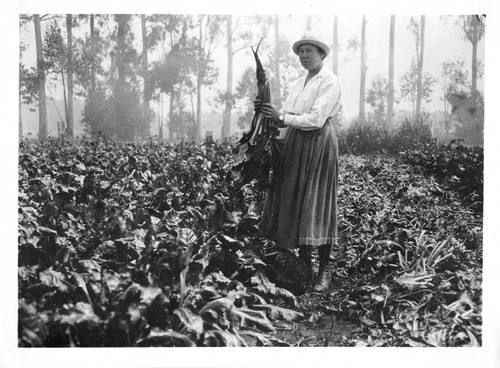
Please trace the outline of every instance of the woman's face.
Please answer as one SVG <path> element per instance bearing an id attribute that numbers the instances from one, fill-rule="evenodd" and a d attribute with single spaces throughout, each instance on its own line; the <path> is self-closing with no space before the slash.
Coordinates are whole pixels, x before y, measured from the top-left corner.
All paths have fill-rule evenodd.
<path id="1" fill-rule="evenodd" d="M 319 49 L 315 45 L 309 44 L 304 44 L 299 47 L 298 51 L 298 55 L 301 63 L 303 67 L 309 71 L 314 70 L 322 66 L 322 55 Z"/>

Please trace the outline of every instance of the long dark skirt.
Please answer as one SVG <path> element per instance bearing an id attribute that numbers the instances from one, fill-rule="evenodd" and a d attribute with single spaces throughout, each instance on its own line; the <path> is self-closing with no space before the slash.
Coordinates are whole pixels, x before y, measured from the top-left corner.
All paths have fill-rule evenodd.
<path id="1" fill-rule="evenodd" d="M 264 205 L 261 229 L 261 235 L 275 241 L 279 246 L 287 248 L 295 248 L 305 245 L 319 246 L 325 244 L 334 244 L 337 234 L 337 199 L 338 177 L 338 143 L 333 125 L 329 119 L 321 129 L 306 131 L 290 128 L 286 134 L 280 169 L 277 173 L 275 185 L 268 191 Z"/>

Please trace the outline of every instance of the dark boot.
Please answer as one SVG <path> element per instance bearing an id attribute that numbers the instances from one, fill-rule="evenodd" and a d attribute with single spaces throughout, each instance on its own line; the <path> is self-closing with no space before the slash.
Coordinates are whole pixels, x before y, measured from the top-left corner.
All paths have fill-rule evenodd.
<path id="1" fill-rule="evenodd" d="M 325 291 L 329 288 L 331 280 L 331 274 L 329 268 L 329 264 L 331 249 L 331 245 L 328 244 L 318 247 L 319 263 L 319 268 L 318 277 L 315 283 L 314 282 L 313 290 L 317 292 L 321 292 Z"/>
<path id="2" fill-rule="evenodd" d="M 312 280 L 313 276 L 312 264 L 311 260 L 312 246 L 306 245 L 302 245 L 299 249 L 299 258 L 303 263 L 305 267 L 305 279 L 304 281 L 308 283 L 313 281 Z"/>
<path id="3" fill-rule="evenodd" d="M 326 268 L 320 268 L 316 282 L 314 283 L 313 290 L 317 292 L 322 292 L 328 290 L 331 280 L 331 275 L 330 271 Z"/>

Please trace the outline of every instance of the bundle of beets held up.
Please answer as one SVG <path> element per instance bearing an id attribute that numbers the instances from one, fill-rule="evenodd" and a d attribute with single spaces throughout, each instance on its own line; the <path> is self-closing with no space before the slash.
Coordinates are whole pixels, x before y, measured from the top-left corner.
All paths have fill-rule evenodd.
<path id="1" fill-rule="evenodd" d="M 243 134 L 242 138 L 238 141 L 235 147 L 237 154 L 235 162 L 231 170 L 232 177 L 236 185 L 241 186 L 248 184 L 255 179 L 259 188 L 265 189 L 270 186 L 278 168 L 281 142 L 276 138 L 279 134 L 279 130 L 275 124 L 271 119 L 264 117 L 260 110 L 256 109 L 252 121 L 251 127 L 249 131 Z M 262 103 L 271 103 L 270 85 L 258 55 L 259 43 L 256 49 L 252 49 L 256 62 L 257 92 L 256 99 L 260 99 Z"/>

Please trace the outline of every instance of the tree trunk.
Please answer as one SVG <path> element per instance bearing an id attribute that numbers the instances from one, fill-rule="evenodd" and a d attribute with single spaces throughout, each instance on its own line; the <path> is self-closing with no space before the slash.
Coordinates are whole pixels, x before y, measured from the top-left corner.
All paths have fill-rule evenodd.
<path id="1" fill-rule="evenodd" d="M 445 123 L 447 118 L 447 101 L 446 97 L 447 85 L 447 77 L 445 73 L 444 76 L 444 86 L 443 91 L 444 89 L 443 98 L 443 104 L 444 102 L 443 109 L 443 121 L 441 125 L 441 135 L 443 135 Z"/>
<path id="2" fill-rule="evenodd" d="M 391 15 L 390 30 L 390 39 L 389 62 L 389 67 L 388 90 L 388 101 L 387 122 L 388 129 L 392 128 L 393 123 L 394 105 L 394 53 L 395 31 L 395 15 Z"/>
<path id="3" fill-rule="evenodd" d="M 21 96 L 19 96 L 19 137 L 21 138 L 23 135 L 23 129 L 22 112 L 22 103 Z"/>
<path id="4" fill-rule="evenodd" d="M 143 97 L 144 118 L 147 125 L 142 133 L 145 135 L 149 135 L 149 122 L 150 108 L 149 93 L 148 70 L 148 62 L 147 41 L 146 20 L 144 14 L 141 14 L 142 41 L 143 50 L 142 51 L 143 75 L 144 86 Z"/>
<path id="5" fill-rule="evenodd" d="M 472 48 L 473 46 L 472 55 L 472 78 L 471 95 L 475 100 L 477 93 L 477 47 L 479 38 L 478 35 L 478 22 L 477 18 L 474 14 L 471 19 L 472 25 Z"/>
<path id="6" fill-rule="evenodd" d="M 117 60 L 118 82 L 120 89 L 124 89 L 126 75 L 125 70 L 125 63 L 124 58 L 125 60 L 126 46 L 126 26 L 127 20 L 126 16 L 118 15 L 117 18 L 118 25 L 117 26 L 117 41 L 118 47 L 117 54 Z"/>
<path id="7" fill-rule="evenodd" d="M 273 103 L 276 108 L 281 108 L 281 90 L 280 86 L 281 82 L 280 69 L 280 55 L 279 46 L 280 42 L 279 27 L 279 16 L 275 14 L 274 24 L 275 22 L 275 68 L 276 76 L 275 80 L 276 92 L 273 98 Z"/>
<path id="8" fill-rule="evenodd" d="M 420 33 L 420 49 L 418 63 L 417 89 L 416 108 L 415 112 L 417 117 L 419 116 L 421 112 L 423 83 L 423 71 L 424 49 L 424 44 L 425 22 L 425 16 L 423 15 L 421 16 Z"/>
<path id="9" fill-rule="evenodd" d="M 307 31 L 311 31 L 312 27 L 311 25 L 312 23 L 312 17 L 311 15 L 307 15 L 306 22 L 306 29 Z"/>
<path id="10" fill-rule="evenodd" d="M 59 126 L 59 122 L 58 125 L 58 137 L 62 137 L 66 135 L 66 131 L 68 114 L 68 107 L 67 94 L 66 81 L 64 72 L 65 72 L 63 67 L 60 72 L 61 73 L 61 77 L 63 93 L 63 95 L 64 119 L 59 113 L 60 121 L 60 129 Z M 55 100 L 52 101 L 54 101 L 54 105 L 56 105 Z"/>
<path id="11" fill-rule="evenodd" d="M 41 32 L 40 17 L 37 13 L 34 16 L 34 23 L 36 43 L 37 67 L 39 94 L 38 93 L 39 113 L 39 132 L 38 137 L 41 141 L 47 138 L 47 121 L 46 98 L 46 90 L 45 83 L 46 85 L 45 74 L 43 63 L 42 36 Z"/>
<path id="12" fill-rule="evenodd" d="M 175 124 L 173 116 L 174 114 L 174 104 L 175 92 L 173 88 L 170 94 L 169 107 L 169 120 L 168 124 L 169 132 L 169 139 L 171 142 L 174 138 L 174 133 L 177 132 L 177 128 Z"/>
<path id="13" fill-rule="evenodd" d="M 74 120 L 73 97 L 74 84 L 73 77 L 73 66 L 72 53 L 73 51 L 72 46 L 73 42 L 72 37 L 72 26 L 73 18 L 71 14 L 66 15 L 67 39 L 67 99 L 66 122 L 66 138 L 72 141 L 74 138 Z"/>
<path id="14" fill-rule="evenodd" d="M 96 83 L 96 64 L 95 60 L 96 56 L 95 47 L 95 42 L 94 19 L 94 14 L 90 14 L 90 77 L 90 87 L 87 98 L 88 98 L 88 104 L 91 118 L 89 123 L 91 132 L 97 132 L 96 120 L 94 116 L 95 112 L 95 105 Z"/>
<path id="15" fill-rule="evenodd" d="M 159 98 L 158 99 L 157 108 L 158 114 L 157 112 L 158 124 L 158 132 L 159 138 L 158 138 L 160 142 L 163 141 L 163 123 L 161 111 L 162 106 L 162 99 L 161 94 Z"/>
<path id="16" fill-rule="evenodd" d="M 202 84 L 203 80 L 204 68 L 201 64 L 203 63 L 204 56 L 202 44 L 203 34 L 202 19 L 200 19 L 199 29 L 198 52 L 200 67 L 197 74 L 197 101 L 196 124 L 196 136 L 195 138 L 198 142 L 201 141 L 202 134 L 201 119 L 201 115 L 202 111 L 201 108 Z"/>
<path id="17" fill-rule="evenodd" d="M 229 137 L 231 134 L 231 124 L 232 102 L 233 67 L 233 57 L 232 34 L 232 16 L 228 15 L 226 18 L 227 26 L 227 55 L 228 59 L 227 80 L 226 86 L 225 105 L 225 109 L 223 118 L 222 135 L 223 138 Z"/>
<path id="18" fill-rule="evenodd" d="M 333 42 L 333 48 L 332 52 L 333 66 L 333 73 L 338 76 L 338 17 L 336 14 L 334 17 Z"/>
<path id="19" fill-rule="evenodd" d="M 366 15 L 363 15 L 362 22 L 361 50 L 361 75 L 360 84 L 359 107 L 359 122 L 363 124 L 365 121 L 365 95 L 366 73 L 367 69 L 366 64 Z"/>
<path id="20" fill-rule="evenodd" d="M 94 16 L 92 13 L 90 16 L 90 33 L 91 55 L 91 62 L 90 69 L 91 67 L 90 86 L 90 90 L 89 97 L 91 101 L 93 101 L 95 97 L 96 83 L 96 71 L 95 54 L 96 56 L 95 49 L 95 41 L 94 20 Z"/>

